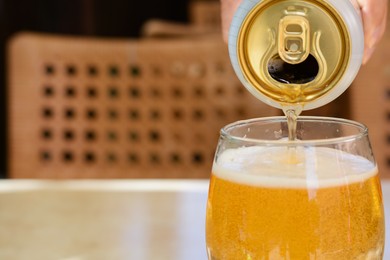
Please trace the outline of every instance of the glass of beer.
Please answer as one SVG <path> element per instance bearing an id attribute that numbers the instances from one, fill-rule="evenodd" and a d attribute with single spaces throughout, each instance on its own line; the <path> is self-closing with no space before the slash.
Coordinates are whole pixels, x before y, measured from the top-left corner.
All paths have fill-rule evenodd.
<path id="1" fill-rule="evenodd" d="M 206 239 L 209 260 L 299 259 L 382 259 L 384 246 L 384 218 L 380 180 L 368 136 L 368 130 L 363 124 L 348 120 L 322 117 L 299 117 L 296 127 L 296 140 L 292 141 L 288 139 L 288 125 L 285 117 L 272 117 L 241 121 L 228 125 L 222 129 L 213 165 L 207 206 L 206 229 Z"/>

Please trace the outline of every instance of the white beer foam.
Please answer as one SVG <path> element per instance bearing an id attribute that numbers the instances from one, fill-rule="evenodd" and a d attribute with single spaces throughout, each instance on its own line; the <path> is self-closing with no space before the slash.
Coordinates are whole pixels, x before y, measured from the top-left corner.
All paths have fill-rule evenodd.
<path id="1" fill-rule="evenodd" d="M 220 154 L 213 166 L 213 174 L 218 177 L 224 179 L 234 182 L 255 186 L 299 188 L 313 188 L 339 186 L 354 183 L 362 182 L 378 173 L 377 166 L 366 158 L 335 149 L 322 147 L 298 147 L 294 148 L 278 147 L 264 147 L 255 146 L 251 147 L 245 147 L 226 150 Z M 289 162 L 289 158 L 297 158 L 294 162 Z"/>

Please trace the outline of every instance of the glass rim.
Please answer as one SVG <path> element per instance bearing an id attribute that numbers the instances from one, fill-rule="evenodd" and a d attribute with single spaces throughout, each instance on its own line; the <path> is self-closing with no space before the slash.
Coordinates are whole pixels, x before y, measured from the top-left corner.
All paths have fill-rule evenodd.
<path id="1" fill-rule="evenodd" d="M 220 133 L 220 137 L 226 138 L 232 141 L 237 141 L 250 143 L 254 143 L 259 145 L 270 146 L 287 146 L 285 145 L 294 146 L 317 145 L 329 145 L 337 143 L 342 143 L 357 140 L 364 137 L 368 136 L 368 130 L 367 126 L 362 123 L 352 120 L 341 118 L 332 117 L 314 116 L 298 116 L 298 122 L 315 122 L 332 123 L 351 126 L 358 129 L 358 133 L 346 135 L 347 136 L 329 138 L 317 139 L 313 139 L 293 141 L 285 139 L 274 140 L 260 139 L 236 136 L 228 132 L 231 129 L 248 124 L 257 122 L 272 123 L 283 122 L 287 122 L 286 116 L 273 116 L 271 117 L 263 117 L 240 120 L 230 123 L 221 128 Z"/>

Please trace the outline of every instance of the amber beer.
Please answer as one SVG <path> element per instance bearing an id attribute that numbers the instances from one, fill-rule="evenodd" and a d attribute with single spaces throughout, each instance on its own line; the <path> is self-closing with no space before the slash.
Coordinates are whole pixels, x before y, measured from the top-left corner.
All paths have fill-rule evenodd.
<path id="1" fill-rule="evenodd" d="M 292 150 L 285 147 L 255 147 L 225 149 L 214 164 L 211 179 L 207 209 L 206 236 L 209 258 L 214 260 L 267 259 L 382 259 L 384 243 L 384 221 L 381 190 L 376 165 L 365 158 L 330 148 L 319 147 L 311 148 L 296 148 Z"/>

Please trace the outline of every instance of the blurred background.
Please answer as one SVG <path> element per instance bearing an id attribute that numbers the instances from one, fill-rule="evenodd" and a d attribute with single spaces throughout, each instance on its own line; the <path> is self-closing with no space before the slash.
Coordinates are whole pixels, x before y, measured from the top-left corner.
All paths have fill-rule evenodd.
<path id="1" fill-rule="evenodd" d="M 0 0 L 0 35 L 1 39 L 0 70 L 0 104 L 1 108 L 0 119 L 3 126 L 0 130 L 0 177 L 8 177 L 9 137 L 7 133 L 8 112 L 7 69 L 7 44 L 12 37 L 23 31 L 82 37 L 130 39 L 136 41 L 145 37 L 157 36 L 161 38 L 180 39 L 197 36 L 202 39 L 202 46 L 206 46 L 208 42 L 217 42 L 216 46 L 224 46 L 220 34 L 219 1 L 207 0 L 159 0 L 139 1 L 117 0 L 59 0 L 55 1 L 47 0 Z M 352 87 L 347 90 L 344 94 L 330 104 L 318 109 L 306 112 L 303 114 L 341 117 L 357 120 L 369 125 L 371 137 L 378 162 L 382 165 L 381 171 L 383 176 L 390 175 L 389 169 L 390 163 L 389 149 L 390 137 L 389 131 L 390 109 L 388 100 L 390 96 L 390 88 L 389 84 L 390 72 L 388 44 L 389 32 L 385 37 L 369 64 L 363 67 Z M 212 158 L 219 128 L 234 120 L 258 116 L 277 115 L 281 113 L 265 106 L 250 97 L 241 97 L 236 93 L 242 93 L 244 89 L 234 76 L 230 67 L 226 48 L 222 47 L 223 66 L 217 68 L 220 72 L 226 70 L 230 76 L 225 79 L 234 91 L 230 93 L 230 98 L 241 99 L 243 103 L 253 105 L 247 110 L 242 104 L 238 104 L 234 111 L 234 116 L 225 118 L 214 124 L 212 130 L 205 130 L 215 132 L 212 139 L 206 139 L 201 136 L 196 141 L 200 145 L 207 146 L 205 154 L 195 152 L 189 155 L 189 161 L 196 164 L 206 162 L 201 173 L 189 174 L 189 177 L 195 178 L 208 176 Z M 150 153 L 148 157 L 149 162 L 158 165 L 160 161 L 164 162 L 164 155 Z M 210 124 L 204 119 L 202 110 L 193 110 L 193 116 L 197 123 Z M 220 98 L 224 98 L 225 89 L 219 86 L 213 86 L 213 91 L 217 92 Z M 210 123 L 222 118 L 224 112 L 217 109 L 215 118 L 210 119 Z M 72 161 L 74 156 L 66 152 L 62 161 Z M 160 133 L 150 132 L 150 139 L 160 139 Z M 180 157 L 172 153 L 169 160 L 177 163 Z M 148 21 L 157 20 L 161 21 L 145 27 Z M 202 69 L 195 67 L 193 74 L 202 73 Z M 174 95 L 180 96 L 181 91 L 173 89 Z M 43 160 L 50 159 L 48 154 L 43 154 Z M 215 83 L 214 80 L 206 77 L 204 80 Z M 50 138 L 50 133 L 44 132 L 45 138 Z M 109 155 L 108 159 L 112 161 L 117 158 Z M 175 141 L 180 144 L 181 139 L 176 136 Z M 257 112 L 253 106 L 258 103 Z M 195 89 L 199 96 L 203 93 Z M 134 161 L 134 156 L 130 157 L 129 161 Z M 198 44 L 194 40 L 194 49 Z M 177 110 L 176 117 L 181 117 Z M 159 41 L 154 41 L 155 47 Z M 170 22 L 165 25 L 162 21 Z M 68 134 L 67 138 L 74 136 Z M 224 100 L 229 103 L 229 98 Z"/>
<path id="2" fill-rule="evenodd" d="M 10 37 L 21 31 L 29 31 L 71 35 L 109 37 L 140 37 L 141 29 L 145 22 L 151 19 L 160 19 L 185 23 L 188 21 L 188 10 L 190 0 L 168 0 L 160 1 L 156 0 L 146 1 L 110 0 L 60 0 L 56 1 L 46 0 L 0 0 L 0 44 L 1 48 L 0 65 L 0 82 L 1 86 L 0 101 L 1 110 L 0 117 L 1 124 L 0 133 L 0 176 L 5 178 L 7 166 L 7 137 L 6 132 L 7 116 L 7 101 L 5 68 L 6 60 L 6 44 Z"/>

